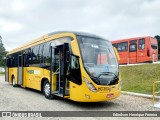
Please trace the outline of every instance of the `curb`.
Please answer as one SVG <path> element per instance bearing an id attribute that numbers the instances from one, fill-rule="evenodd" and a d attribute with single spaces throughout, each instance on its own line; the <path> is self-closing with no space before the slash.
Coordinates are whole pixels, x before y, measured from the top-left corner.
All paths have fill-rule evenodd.
<path id="1" fill-rule="evenodd" d="M 152 95 L 144 94 L 131 92 L 123 91 L 120 92 L 125 95 L 130 95 L 139 97 L 152 98 L 154 96 Z M 156 99 L 160 99 L 160 96 L 155 96 Z"/>

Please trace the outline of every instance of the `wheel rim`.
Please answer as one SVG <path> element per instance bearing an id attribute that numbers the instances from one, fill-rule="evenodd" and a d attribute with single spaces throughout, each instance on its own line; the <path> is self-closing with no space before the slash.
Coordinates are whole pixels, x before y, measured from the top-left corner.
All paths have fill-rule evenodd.
<path id="1" fill-rule="evenodd" d="M 49 96 L 50 94 L 50 85 L 51 84 L 47 83 L 46 82 L 44 90 L 46 95 Z"/>
<path id="2" fill-rule="evenodd" d="M 13 87 L 15 85 L 15 81 L 13 77 L 12 83 Z"/>

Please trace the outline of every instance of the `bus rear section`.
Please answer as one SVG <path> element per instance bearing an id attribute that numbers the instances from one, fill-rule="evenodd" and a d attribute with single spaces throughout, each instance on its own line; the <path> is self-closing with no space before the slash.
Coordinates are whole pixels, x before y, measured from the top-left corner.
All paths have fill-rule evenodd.
<path id="1" fill-rule="evenodd" d="M 56 33 L 51 33 L 44 36 L 30 44 L 25 45 L 8 53 L 7 55 L 6 76 L 6 81 L 10 82 L 14 86 L 18 85 L 23 87 L 30 88 L 37 90 L 42 91 L 46 98 L 51 99 L 57 96 L 75 101 L 84 102 L 95 102 L 111 100 L 116 98 L 120 96 L 121 86 L 121 81 L 119 77 L 119 71 L 118 64 L 114 50 L 110 41 L 100 38 L 95 35 L 83 33 L 64 32 Z"/>
<path id="2" fill-rule="evenodd" d="M 150 57 L 150 61 L 151 60 L 154 62 L 158 61 L 158 43 L 156 38 L 152 38 L 151 36 L 150 41 L 150 49 L 148 51 L 148 56 Z"/>
<path id="3" fill-rule="evenodd" d="M 157 40 L 154 38 L 148 36 L 146 37 L 142 37 L 130 38 L 121 40 L 117 40 L 112 42 L 113 46 L 115 46 L 117 49 L 120 57 L 119 64 L 131 64 L 147 62 L 156 62 L 158 59 L 158 49 Z"/>

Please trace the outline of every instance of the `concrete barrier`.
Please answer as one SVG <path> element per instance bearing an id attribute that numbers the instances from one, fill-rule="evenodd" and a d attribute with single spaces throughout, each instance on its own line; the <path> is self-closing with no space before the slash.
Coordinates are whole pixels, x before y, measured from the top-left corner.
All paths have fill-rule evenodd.
<path id="1" fill-rule="evenodd" d="M 144 94 L 131 92 L 123 91 L 120 92 L 123 94 L 125 94 L 139 97 L 152 98 L 154 96 L 152 95 Z M 155 96 L 156 99 L 160 99 L 160 96 Z"/>

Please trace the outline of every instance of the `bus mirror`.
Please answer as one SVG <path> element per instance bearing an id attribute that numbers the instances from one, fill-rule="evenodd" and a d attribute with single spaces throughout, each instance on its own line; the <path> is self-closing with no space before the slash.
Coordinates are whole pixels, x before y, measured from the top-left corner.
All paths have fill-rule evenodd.
<path id="1" fill-rule="evenodd" d="M 113 46 L 114 50 L 114 51 L 116 55 L 117 61 L 121 60 L 120 59 L 119 55 L 116 48 L 114 47 Z"/>

